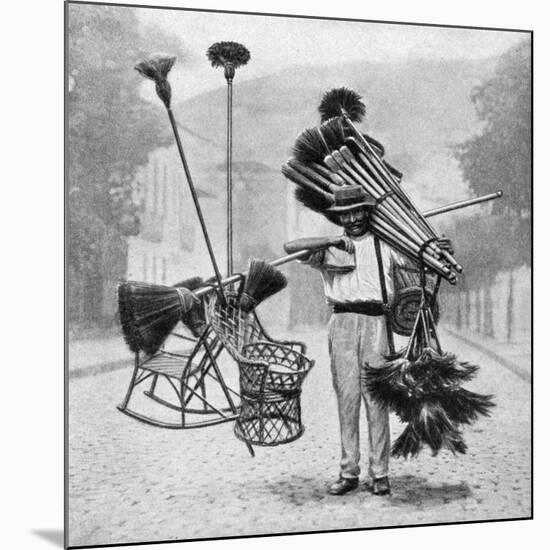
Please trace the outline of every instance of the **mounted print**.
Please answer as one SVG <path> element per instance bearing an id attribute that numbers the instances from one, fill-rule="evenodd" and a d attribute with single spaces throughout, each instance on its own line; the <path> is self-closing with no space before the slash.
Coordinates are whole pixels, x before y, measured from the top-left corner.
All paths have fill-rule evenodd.
<path id="1" fill-rule="evenodd" d="M 66 197 L 68 356 L 66 367 L 66 545 L 73 548 L 532 518 L 531 362 L 532 306 L 532 33 L 527 30 L 489 29 L 70 2 L 66 4 Z"/>

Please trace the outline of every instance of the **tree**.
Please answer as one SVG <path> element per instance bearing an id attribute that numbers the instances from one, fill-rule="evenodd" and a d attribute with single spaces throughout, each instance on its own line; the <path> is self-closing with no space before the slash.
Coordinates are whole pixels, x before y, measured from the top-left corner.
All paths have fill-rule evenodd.
<path id="1" fill-rule="evenodd" d="M 527 39 L 506 52 L 498 62 L 493 76 L 474 89 L 471 96 L 479 119 L 485 123 L 481 133 L 456 146 L 455 152 L 466 180 L 474 194 L 485 194 L 501 188 L 505 195 L 505 200 L 493 202 L 493 213 L 510 213 L 518 217 L 530 216 L 531 193 L 531 42 Z"/>
<path id="2" fill-rule="evenodd" d="M 499 59 L 493 76 L 474 89 L 471 96 L 479 119 L 484 123 L 481 132 L 455 147 L 455 153 L 466 181 L 474 194 L 481 195 L 500 189 L 504 191 L 504 199 L 492 202 L 492 216 L 482 216 L 456 224 L 455 234 L 462 236 L 463 247 L 459 249 L 470 279 L 474 281 L 477 293 L 483 287 L 484 307 L 483 333 L 489 336 L 493 335 L 493 311 L 491 299 L 491 288 L 495 275 L 503 269 L 509 270 L 509 283 L 507 303 L 507 338 L 511 341 L 513 329 L 514 285 L 513 269 L 517 266 L 529 263 L 531 246 L 531 207 L 532 187 L 531 164 L 532 150 L 531 97 L 531 41 L 526 39 L 508 51 Z"/>
<path id="3" fill-rule="evenodd" d="M 125 275 L 126 263 L 126 237 L 139 233 L 139 211 L 133 199 L 132 183 L 139 166 L 147 163 L 149 153 L 168 142 L 169 135 L 162 118 L 153 106 L 140 97 L 142 78 L 132 69 L 141 56 L 156 50 L 180 52 L 179 41 L 173 37 L 165 37 L 157 30 L 141 29 L 134 9 L 106 6 L 77 5 L 69 5 L 68 30 L 68 71 L 69 75 L 68 114 L 68 219 L 69 312 L 71 320 L 97 322 L 102 318 L 107 284 Z"/>

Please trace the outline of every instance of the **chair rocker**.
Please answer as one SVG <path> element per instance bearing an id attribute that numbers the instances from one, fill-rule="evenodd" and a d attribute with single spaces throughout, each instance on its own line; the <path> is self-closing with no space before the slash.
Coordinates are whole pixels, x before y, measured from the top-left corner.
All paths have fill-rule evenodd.
<path id="1" fill-rule="evenodd" d="M 199 338 L 191 338 L 175 332 L 169 337 L 192 342 L 193 346 L 187 351 L 169 351 L 166 345 L 153 355 L 147 355 L 142 352 L 135 353 L 133 374 L 124 400 L 117 408 L 122 412 L 146 424 L 171 429 L 186 429 L 203 427 L 235 420 L 239 413 L 239 393 L 231 388 L 226 382 L 221 372 L 218 359 L 225 348 L 208 324 Z M 129 406 L 134 399 L 134 390 L 150 379 L 150 387 L 142 393 L 154 403 L 177 413 L 178 421 L 169 421 L 159 418 L 159 414 L 137 411 Z M 166 392 L 172 395 L 172 400 L 165 396 Z M 158 389 L 163 385 L 164 394 Z"/>

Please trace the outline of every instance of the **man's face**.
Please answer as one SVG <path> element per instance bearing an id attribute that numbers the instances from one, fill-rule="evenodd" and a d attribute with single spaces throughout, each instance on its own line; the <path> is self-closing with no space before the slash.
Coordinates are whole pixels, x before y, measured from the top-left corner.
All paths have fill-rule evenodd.
<path id="1" fill-rule="evenodd" d="M 367 209 L 363 207 L 358 207 L 358 208 L 342 213 L 339 216 L 340 221 L 346 232 L 349 236 L 355 236 L 355 237 L 363 235 L 368 230 L 368 217 L 369 217 Z"/>

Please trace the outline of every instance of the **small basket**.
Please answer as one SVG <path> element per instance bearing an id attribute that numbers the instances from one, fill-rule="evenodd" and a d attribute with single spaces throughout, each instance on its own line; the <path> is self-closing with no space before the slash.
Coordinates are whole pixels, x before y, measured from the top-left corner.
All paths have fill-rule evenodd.
<path id="1" fill-rule="evenodd" d="M 241 409 L 240 414 L 235 423 L 234 432 L 237 438 L 255 445 L 264 446 L 275 446 L 294 441 L 302 435 L 304 430 L 301 420 L 300 392 L 295 392 L 291 394 L 282 394 L 278 393 L 264 394 L 260 397 L 243 394 L 241 398 Z"/>
<path id="2" fill-rule="evenodd" d="M 409 336 L 411 335 L 422 298 L 421 279 L 419 268 L 416 267 L 402 266 L 395 265 L 393 270 L 394 290 L 394 297 L 391 306 L 392 329 L 396 333 L 402 336 Z M 426 299 L 431 301 L 436 284 L 437 275 L 432 272 L 426 272 Z M 437 299 L 431 308 L 436 324 L 439 319 L 439 305 Z"/>

